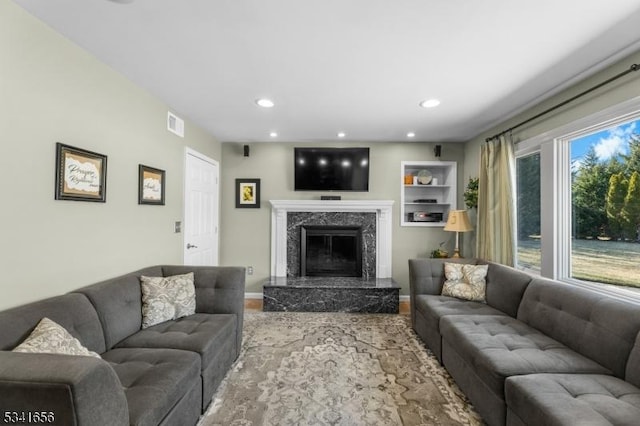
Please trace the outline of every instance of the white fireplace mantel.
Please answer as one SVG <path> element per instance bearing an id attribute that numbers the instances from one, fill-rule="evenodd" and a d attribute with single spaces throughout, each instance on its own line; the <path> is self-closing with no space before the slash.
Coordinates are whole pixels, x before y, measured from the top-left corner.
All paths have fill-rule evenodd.
<path id="1" fill-rule="evenodd" d="M 272 206 L 271 233 L 271 275 L 277 277 L 285 277 L 287 273 L 287 212 L 376 212 L 376 278 L 391 278 L 392 274 L 391 262 L 392 258 L 392 210 L 393 200 L 269 200 Z"/>

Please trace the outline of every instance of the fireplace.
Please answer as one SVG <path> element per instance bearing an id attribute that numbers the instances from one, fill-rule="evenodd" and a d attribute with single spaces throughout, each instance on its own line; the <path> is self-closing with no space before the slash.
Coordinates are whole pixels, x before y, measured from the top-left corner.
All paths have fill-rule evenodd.
<path id="1" fill-rule="evenodd" d="M 338 200 L 334 201 L 316 200 L 269 200 L 272 206 L 271 223 L 271 277 L 300 277 L 301 226 L 358 226 L 362 228 L 362 278 L 390 278 L 392 274 L 391 266 L 392 212 L 393 200 Z"/>
<path id="2" fill-rule="evenodd" d="M 348 277 L 362 277 L 362 228 L 358 226 L 301 226 L 301 243 L 300 268 L 301 276 L 325 276 Z"/>

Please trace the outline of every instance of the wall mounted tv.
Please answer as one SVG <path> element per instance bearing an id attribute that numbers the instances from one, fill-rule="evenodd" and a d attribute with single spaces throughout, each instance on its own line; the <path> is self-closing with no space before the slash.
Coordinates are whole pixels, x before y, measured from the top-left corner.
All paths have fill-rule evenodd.
<path id="1" fill-rule="evenodd" d="M 369 148 L 294 148 L 295 191 L 369 191 Z"/>

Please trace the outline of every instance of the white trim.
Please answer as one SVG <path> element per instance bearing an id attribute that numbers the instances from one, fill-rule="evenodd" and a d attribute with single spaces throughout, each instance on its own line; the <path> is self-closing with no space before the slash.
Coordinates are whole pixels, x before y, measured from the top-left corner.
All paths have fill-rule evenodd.
<path id="1" fill-rule="evenodd" d="M 399 301 L 402 302 L 410 302 L 410 295 L 400 295 L 399 297 Z"/>
<path id="2" fill-rule="evenodd" d="M 185 157 L 186 159 L 186 155 L 191 155 L 198 158 L 202 160 L 213 164 L 219 167 L 219 162 L 195 150 L 189 147 L 185 147 Z"/>
<path id="3" fill-rule="evenodd" d="M 628 287 L 602 283 L 594 283 L 570 278 L 561 280 L 567 284 L 587 289 L 605 295 L 637 304 L 640 304 L 640 290 Z"/>
<path id="4" fill-rule="evenodd" d="M 270 200 L 272 207 L 271 234 L 271 276 L 284 277 L 287 272 L 287 213 L 291 211 L 298 212 L 376 212 L 376 278 L 390 278 L 392 274 L 392 210 L 393 200 Z"/>
<path id="5" fill-rule="evenodd" d="M 540 150 L 541 156 L 541 230 L 542 237 L 541 246 L 542 255 L 541 264 L 541 276 L 559 280 L 566 283 L 590 289 L 599 293 L 635 302 L 640 302 L 640 293 L 620 286 L 578 280 L 571 277 L 571 184 L 570 141 L 580 137 L 635 120 L 640 119 L 640 97 L 636 97 L 623 102 L 523 141 L 516 145 L 516 158 Z"/>
<path id="6" fill-rule="evenodd" d="M 565 139 L 574 139 L 582 135 L 595 132 L 622 123 L 633 120 L 633 116 L 640 115 L 640 96 L 610 107 L 543 133 L 516 144 L 517 151 L 519 154 L 521 149 L 526 149 L 531 146 L 538 146 L 544 143 L 558 138 Z"/>
<path id="7" fill-rule="evenodd" d="M 263 293 L 251 292 L 247 292 L 244 297 L 246 301 L 247 300 L 262 300 L 263 298 Z"/>

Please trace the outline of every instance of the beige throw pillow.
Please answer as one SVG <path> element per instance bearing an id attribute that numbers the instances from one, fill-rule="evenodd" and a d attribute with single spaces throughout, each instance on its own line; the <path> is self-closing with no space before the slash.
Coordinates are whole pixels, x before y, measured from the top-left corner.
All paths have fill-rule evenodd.
<path id="1" fill-rule="evenodd" d="M 488 269 L 488 265 L 473 265 L 444 262 L 444 267 L 446 280 L 442 290 L 442 295 L 454 297 L 466 300 L 476 301 L 486 303 L 486 276 Z"/>
<path id="2" fill-rule="evenodd" d="M 29 336 L 19 345 L 13 349 L 14 352 L 31 353 L 45 353 L 90 356 L 100 358 L 100 355 L 84 347 L 79 340 L 73 337 L 65 328 L 44 316 Z"/>
<path id="3" fill-rule="evenodd" d="M 142 327 L 143 329 L 162 322 L 194 314 L 196 307 L 194 276 L 193 272 L 185 274 L 166 277 L 151 277 L 141 276 L 142 308 Z"/>

